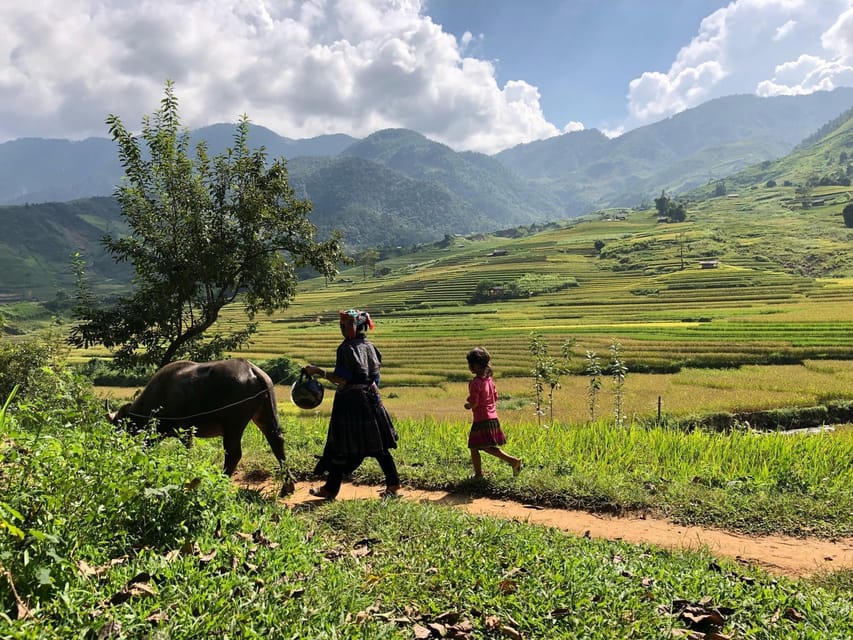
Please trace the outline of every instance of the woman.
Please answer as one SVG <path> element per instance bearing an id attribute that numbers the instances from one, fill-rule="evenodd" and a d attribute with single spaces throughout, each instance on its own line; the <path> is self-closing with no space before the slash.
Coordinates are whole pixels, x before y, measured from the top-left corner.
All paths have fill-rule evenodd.
<path id="1" fill-rule="evenodd" d="M 358 468 L 366 456 L 375 457 L 384 474 L 386 487 L 380 494 L 384 497 L 399 496 L 400 480 L 390 449 L 396 448 L 397 435 L 379 394 L 378 387 L 380 377 L 381 353 L 366 337 L 366 332 L 375 326 L 367 311 L 352 309 L 340 312 L 340 328 L 344 339 L 337 349 L 334 372 L 329 372 L 310 364 L 303 369 L 306 375 L 323 377 L 337 386 L 323 455 L 316 468 L 315 473 L 329 472 L 325 484 L 309 491 L 311 495 L 330 500 L 337 496 L 344 476 Z"/>

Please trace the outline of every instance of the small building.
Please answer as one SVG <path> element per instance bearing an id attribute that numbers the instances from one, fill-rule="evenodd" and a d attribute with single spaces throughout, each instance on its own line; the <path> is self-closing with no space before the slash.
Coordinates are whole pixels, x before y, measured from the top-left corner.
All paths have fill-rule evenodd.
<path id="1" fill-rule="evenodd" d="M 709 260 L 703 260 L 699 261 L 700 268 L 705 269 L 711 269 L 719 267 L 719 261 L 715 259 Z"/>
<path id="2" fill-rule="evenodd" d="M 488 257 L 507 256 L 508 252 L 506 249 L 494 249 L 491 253 L 487 254 L 487 258 Z"/>

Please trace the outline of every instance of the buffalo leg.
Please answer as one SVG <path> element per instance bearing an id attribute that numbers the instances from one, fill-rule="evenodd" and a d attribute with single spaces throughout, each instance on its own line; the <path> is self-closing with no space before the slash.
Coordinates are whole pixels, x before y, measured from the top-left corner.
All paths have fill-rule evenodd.
<path id="1" fill-rule="evenodd" d="M 225 454 L 224 471 L 226 475 L 231 476 L 236 468 L 242 456 L 241 440 L 245 425 L 241 427 L 230 429 L 227 425 L 224 427 L 223 440 L 223 445 Z"/>

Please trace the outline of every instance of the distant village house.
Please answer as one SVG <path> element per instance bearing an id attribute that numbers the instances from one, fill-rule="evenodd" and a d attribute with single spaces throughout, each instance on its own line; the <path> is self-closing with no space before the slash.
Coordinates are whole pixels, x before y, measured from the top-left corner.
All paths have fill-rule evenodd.
<path id="1" fill-rule="evenodd" d="M 719 267 L 719 261 L 715 259 L 710 260 L 703 260 L 698 263 L 702 269 L 711 269 Z"/>
<path id="2" fill-rule="evenodd" d="M 494 249 L 491 253 L 487 254 L 487 258 L 488 257 L 507 256 L 508 252 L 506 249 Z"/>

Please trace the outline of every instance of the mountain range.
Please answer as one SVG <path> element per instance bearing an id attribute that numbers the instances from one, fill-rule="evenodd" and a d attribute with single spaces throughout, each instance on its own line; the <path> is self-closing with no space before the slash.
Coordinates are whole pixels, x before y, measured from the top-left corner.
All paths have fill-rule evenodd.
<path id="1" fill-rule="evenodd" d="M 339 227 L 349 249 L 404 246 L 430 242 L 453 233 L 485 232 L 575 217 L 597 209 L 647 204 L 663 190 L 673 195 L 707 185 L 750 166 L 780 159 L 853 107 L 853 88 L 840 88 L 830 92 L 768 98 L 745 95 L 720 98 L 612 139 L 596 130 L 580 131 L 517 146 L 491 156 L 472 152 L 459 152 L 408 129 L 386 129 L 361 139 L 339 134 L 299 140 L 282 137 L 263 127 L 251 125 L 249 146 L 266 148 L 269 157 L 286 157 L 292 186 L 314 204 L 312 218 L 322 236 Z M 0 143 L 0 206 L 0 216 L 8 232 L 0 244 L 0 291 L 22 294 L 39 285 L 57 288 L 68 282 L 67 255 L 80 249 L 95 262 L 95 275 L 106 276 L 113 271 L 98 272 L 104 258 L 98 239 L 121 224 L 121 214 L 111 195 L 123 176 L 114 143 L 105 137 L 76 141 L 29 138 Z M 193 131 L 193 141 L 205 140 L 213 154 L 223 151 L 232 141 L 235 125 L 219 124 Z M 61 256 L 67 257 L 61 269 L 56 261 Z"/>

